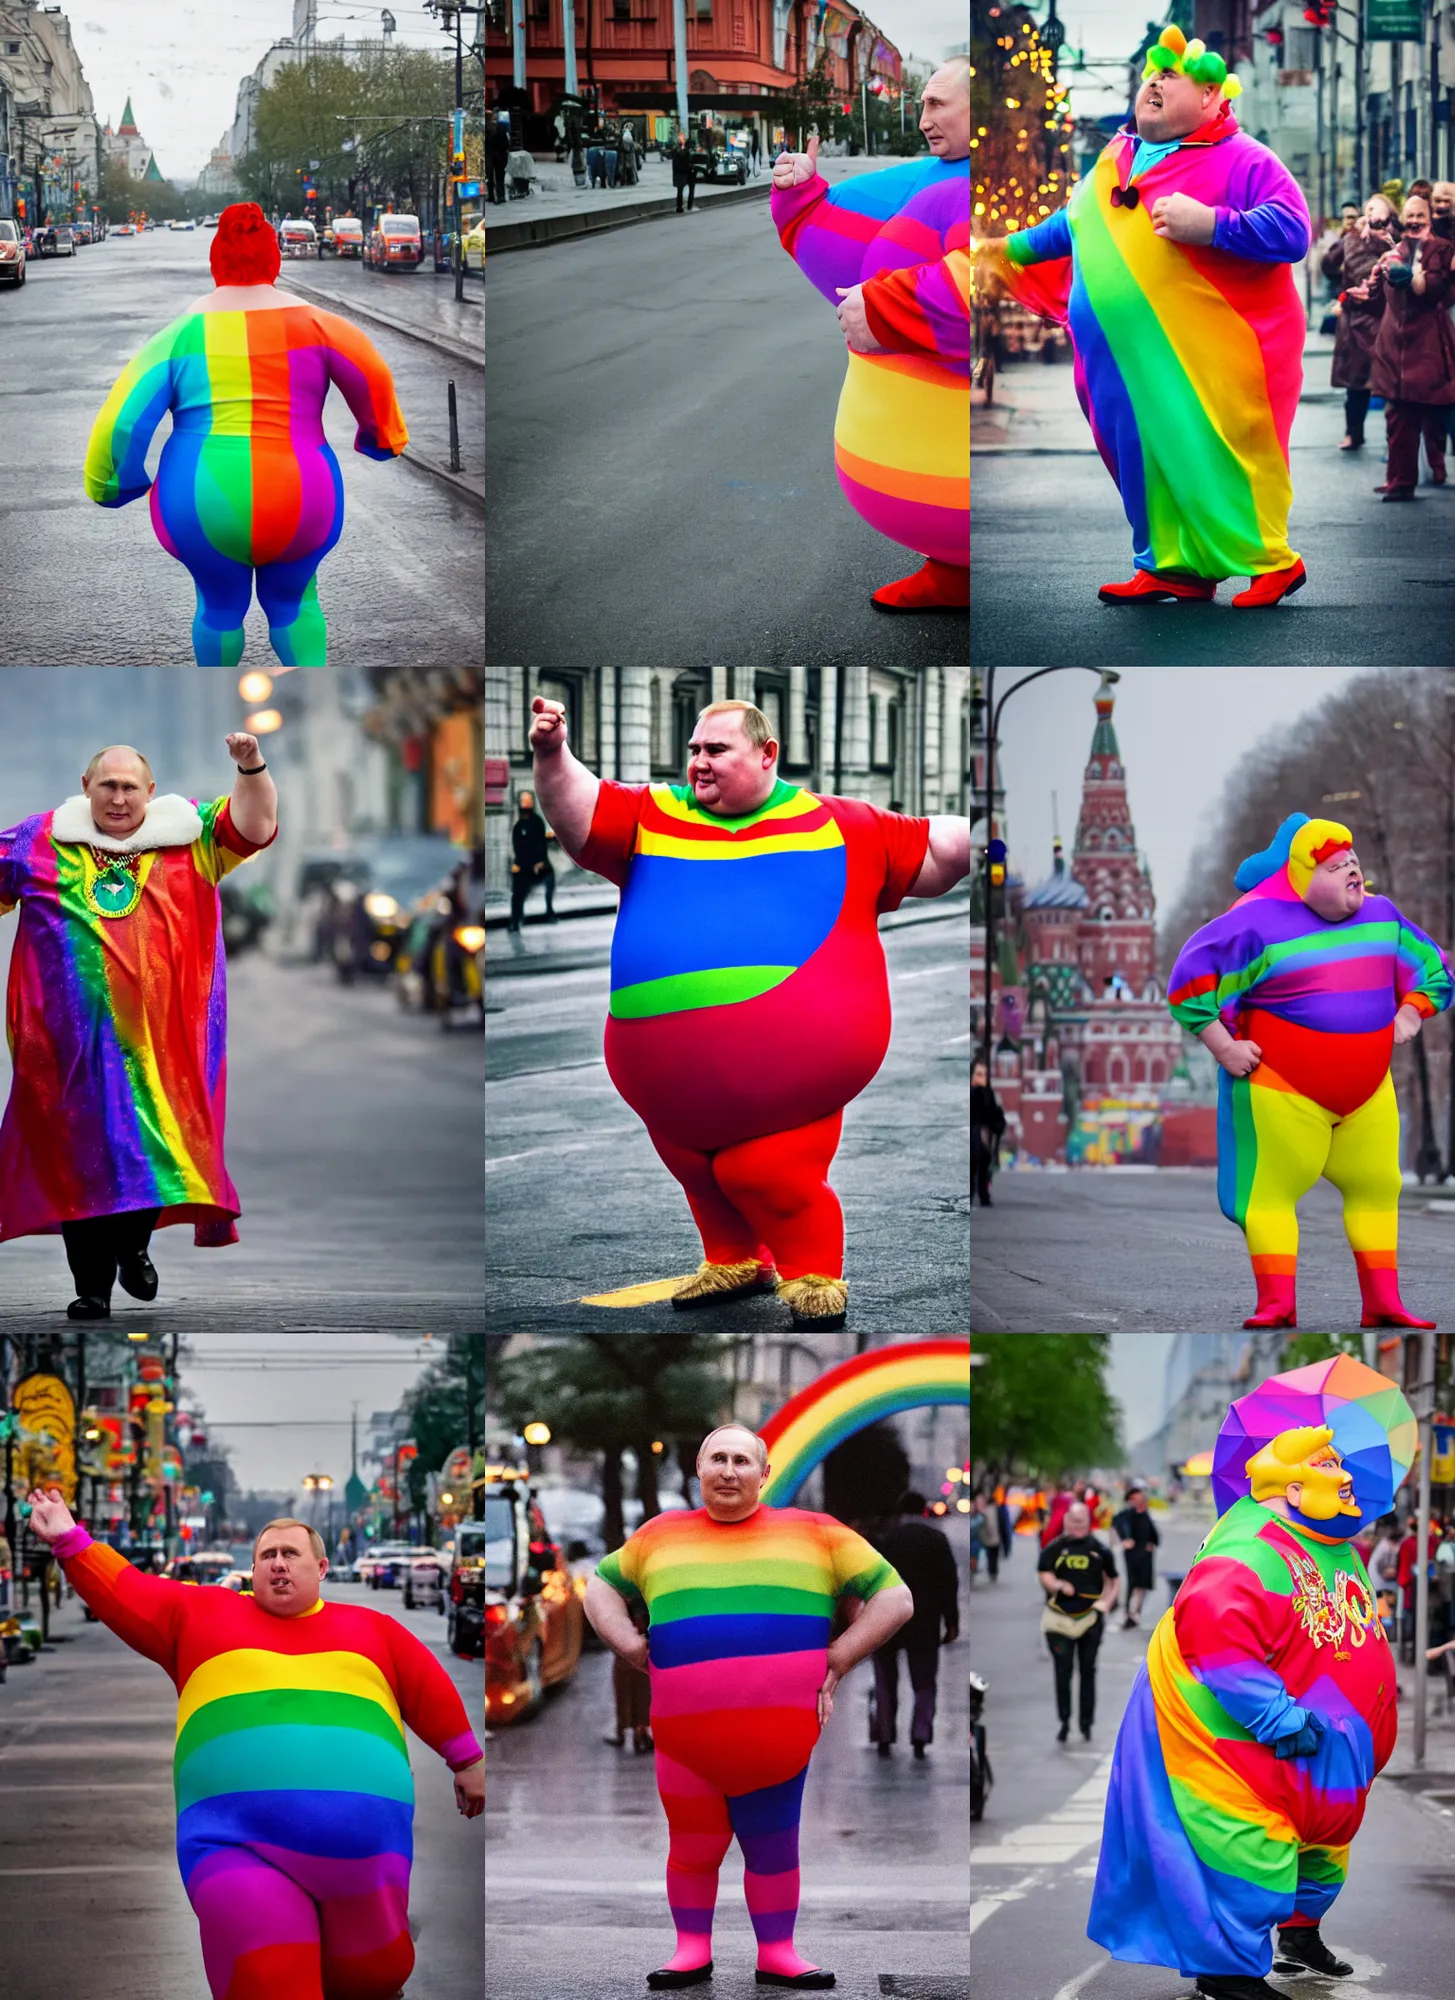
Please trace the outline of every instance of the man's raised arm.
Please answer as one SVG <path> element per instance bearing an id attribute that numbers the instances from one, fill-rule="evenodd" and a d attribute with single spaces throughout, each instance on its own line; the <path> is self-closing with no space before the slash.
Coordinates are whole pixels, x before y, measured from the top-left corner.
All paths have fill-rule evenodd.
<path id="1" fill-rule="evenodd" d="M 246 732 L 231 732 L 226 739 L 227 748 L 239 772 L 229 801 L 232 826 L 247 841 L 261 847 L 271 842 L 277 826 L 277 794 L 256 736 Z"/>
<path id="2" fill-rule="evenodd" d="M 924 861 L 914 882 L 907 892 L 909 897 L 932 898 L 945 893 L 968 875 L 970 867 L 969 822 L 967 817 L 956 815 L 933 815 L 930 819 L 929 841 Z"/>
<path id="3" fill-rule="evenodd" d="M 533 755 L 533 777 L 537 800 L 563 848 L 576 861 L 588 842 L 601 781 L 575 758 L 568 746 L 565 709 L 562 704 L 537 695 L 532 702 L 533 717 L 528 741 Z"/>

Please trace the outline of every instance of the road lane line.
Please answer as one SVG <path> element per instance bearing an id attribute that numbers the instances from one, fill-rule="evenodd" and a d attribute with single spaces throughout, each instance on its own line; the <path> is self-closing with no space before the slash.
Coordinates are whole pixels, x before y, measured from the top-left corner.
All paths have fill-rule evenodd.
<path id="1" fill-rule="evenodd" d="M 486 1161 L 486 1172 L 491 1171 L 501 1166 L 538 1156 L 588 1150 L 611 1138 L 644 1129 L 635 1124 L 630 1127 L 606 1128 L 589 1139 L 556 1145 L 546 1145 L 529 1149 L 512 1155 L 497 1156 Z"/>
<path id="2" fill-rule="evenodd" d="M 968 973 L 968 958 L 906 973 L 895 973 L 891 968 L 891 977 L 903 981 L 918 979 L 950 971 L 964 971 Z"/>
<path id="3" fill-rule="evenodd" d="M 663 1301 L 669 1298 L 694 1273 L 659 1281 L 650 1281 L 604 1294 L 583 1297 L 577 1302 L 601 1308 L 621 1308 Z"/>
<path id="4" fill-rule="evenodd" d="M 1098 1959 L 1063 1985 L 1052 2000 L 1077 2000 L 1083 1988 L 1108 1961 L 1108 1955 L 1104 1951 Z"/>
<path id="5" fill-rule="evenodd" d="M 969 1929 L 971 1935 L 992 1915 L 1003 1905 L 1023 1899 L 1041 1880 L 1040 1872 L 1036 1871 L 1023 1877 L 1019 1882 L 980 1898 L 971 1904 Z"/>

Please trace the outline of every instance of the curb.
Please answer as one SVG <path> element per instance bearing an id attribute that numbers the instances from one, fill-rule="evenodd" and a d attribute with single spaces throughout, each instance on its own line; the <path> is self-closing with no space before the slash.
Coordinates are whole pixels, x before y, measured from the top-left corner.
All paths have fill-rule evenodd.
<path id="1" fill-rule="evenodd" d="M 499 253 L 532 247 L 542 247 L 550 243 L 622 227 L 676 211 L 675 196 L 665 196 L 608 209 L 585 210 L 492 227 L 487 221 L 487 253 Z M 771 179 L 760 184 L 729 188 L 705 198 L 700 205 L 705 209 L 748 199 L 767 199 L 771 191 Z"/>
<path id="2" fill-rule="evenodd" d="M 420 452 L 411 442 L 400 455 L 402 459 L 412 464 L 453 489 L 483 510 L 486 504 L 486 499 L 483 479 L 476 480 L 460 473 L 452 472 L 446 465 L 427 454 Z"/>
<path id="3" fill-rule="evenodd" d="M 294 280 L 290 274 L 288 286 L 326 309 L 374 322 L 463 363 L 483 370 L 485 366 L 483 339 L 479 350 L 441 335 L 428 333 L 397 316 L 383 312 L 373 306 L 342 300 L 338 296 Z M 475 302 L 483 309 L 483 298 Z"/>

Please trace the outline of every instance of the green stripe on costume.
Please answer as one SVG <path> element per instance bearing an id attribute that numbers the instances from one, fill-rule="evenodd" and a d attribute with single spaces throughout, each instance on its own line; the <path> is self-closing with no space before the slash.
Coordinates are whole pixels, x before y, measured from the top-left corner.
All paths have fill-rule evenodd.
<path id="1" fill-rule="evenodd" d="M 653 1623 L 699 1618 L 764 1615 L 832 1618 L 836 1598 L 829 1592 L 746 1586 L 739 1588 L 712 1588 L 663 1591 L 659 1586 L 653 1589 Z"/>
<path id="2" fill-rule="evenodd" d="M 611 995 L 610 1014 L 615 1019 L 639 1019 L 735 1003 L 754 998 L 782 984 L 797 968 L 793 966 L 749 966 L 715 968 L 672 975 L 623 987 Z"/>
<path id="3" fill-rule="evenodd" d="M 1181 1825 L 1200 1861 L 1210 1869 L 1257 1883 L 1272 1896 L 1293 1894 L 1298 1872 L 1298 1847 L 1296 1841 L 1275 1839 L 1263 1826 L 1230 1813 L 1200 1796 L 1182 1779 L 1168 1771 L 1168 1782 Z"/>

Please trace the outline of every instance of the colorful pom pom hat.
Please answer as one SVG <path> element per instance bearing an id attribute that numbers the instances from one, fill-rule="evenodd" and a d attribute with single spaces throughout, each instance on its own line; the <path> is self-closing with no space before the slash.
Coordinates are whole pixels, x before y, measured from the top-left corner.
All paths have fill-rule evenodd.
<path id="1" fill-rule="evenodd" d="M 1387 1513 L 1416 1456 L 1417 1426 L 1413 1412 L 1397 1385 L 1351 1355 L 1339 1355 L 1272 1377 L 1231 1405 L 1213 1452 L 1212 1491 L 1219 1517 L 1252 1490 L 1246 1464 L 1284 1431 L 1322 1425 L 1333 1431 L 1333 1445 L 1353 1483 L 1353 1497 L 1361 1512 L 1357 1520 L 1314 1523 L 1326 1537 L 1348 1539 Z"/>
<path id="2" fill-rule="evenodd" d="M 1187 40 L 1181 29 L 1170 26 L 1163 29 L 1156 44 L 1149 51 L 1143 73 L 1144 82 L 1157 72 L 1169 72 L 1184 75 L 1202 85 L 1219 85 L 1224 100 L 1231 101 L 1242 93 L 1242 85 L 1235 76 L 1230 76 L 1224 58 L 1208 49 L 1201 39 Z"/>

